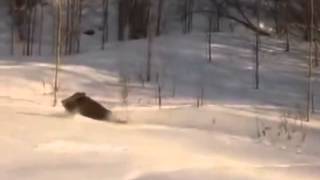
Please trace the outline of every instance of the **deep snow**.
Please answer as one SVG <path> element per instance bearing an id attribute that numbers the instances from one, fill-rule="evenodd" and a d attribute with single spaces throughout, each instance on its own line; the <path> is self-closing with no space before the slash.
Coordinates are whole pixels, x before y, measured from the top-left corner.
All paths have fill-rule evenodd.
<path id="1" fill-rule="evenodd" d="M 295 115 L 304 107 L 295 109 L 296 103 L 303 102 L 305 63 L 294 55 L 296 50 L 287 55 L 280 51 L 267 46 L 280 41 L 266 39 L 264 55 L 262 61 L 262 88 L 258 91 L 253 89 L 251 40 L 231 34 L 215 34 L 214 61 L 211 65 L 206 62 L 205 35 L 195 34 L 189 36 L 165 37 L 157 39 L 156 46 L 154 67 L 159 67 L 157 63 L 166 62 L 163 83 L 164 91 L 163 108 L 159 111 L 155 100 L 156 85 L 152 83 L 142 86 L 138 78 L 144 59 L 144 40 L 125 43 L 108 44 L 107 50 L 85 53 L 64 59 L 60 81 L 60 100 L 76 91 L 84 91 L 109 108 L 113 109 L 119 118 L 128 120 L 128 125 L 117 125 L 94 121 L 78 116 L 73 117 L 65 114 L 61 105 L 52 109 L 51 85 L 53 74 L 53 65 L 50 58 L 29 58 L 17 59 L 7 58 L 1 60 L 1 127 L 1 179 L 68 179 L 72 178 L 83 179 L 133 179 L 137 180 L 154 179 L 319 179 L 319 147 L 320 127 L 317 115 L 313 116 L 312 122 L 300 128 L 299 123 L 289 119 L 290 139 L 284 134 L 280 134 L 281 115 L 287 108 Z M 119 69 L 130 77 L 129 96 L 129 108 L 121 106 L 119 75 Z M 205 90 L 205 106 L 199 109 L 194 107 L 199 85 L 204 84 Z M 258 137 L 258 131 L 262 131 L 265 127 L 269 128 L 265 136 Z M 176 85 L 176 95 L 172 98 L 173 78 Z"/>
<path id="2" fill-rule="evenodd" d="M 44 57 L 20 57 L 18 51 L 14 57 L 10 57 L 8 45 L 9 40 L 8 25 L 6 21 L 0 21 L 1 34 L 0 83 L 0 179 L 12 180 L 29 179 L 55 179 L 164 180 L 233 179 L 271 180 L 320 179 L 320 156 L 319 87 L 316 73 L 315 94 L 315 105 L 317 109 L 310 123 L 302 123 L 293 119 L 304 111 L 306 96 L 305 96 L 307 61 L 304 43 L 293 41 L 291 53 L 283 52 L 284 44 L 280 39 L 264 38 L 261 59 L 261 90 L 253 90 L 254 35 L 247 33 L 213 33 L 213 63 L 207 63 L 207 34 L 198 32 L 188 35 L 170 34 L 156 39 L 152 67 L 154 74 L 159 73 L 163 91 L 163 108 L 158 110 L 156 99 L 157 86 L 154 82 L 142 85 L 140 78 L 145 69 L 147 44 L 145 40 L 107 43 L 105 52 L 100 50 L 100 37 L 99 33 L 92 37 L 82 36 L 81 54 L 68 57 L 64 57 L 60 77 L 59 101 L 77 91 L 83 91 L 114 111 L 119 118 L 128 120 L 128 124 L 123 125 L 93 121 L 84 117 L 67 115 L 60 104 L 56 108 L 52 108 L 52 88 L 54 68 L 54 59 L 51 55 L 49 32 L 43 47 Z M 129 90 L 128 107 L 121 104 L 121 75 L 129 76 Z M 200 87 L 204 87 L 205 106 L 198 109 L 195 106 Z M 100 24 L 98 20 L 90 21 L 95 15 L 90 13 L 84 20 L 84 29 Z M 288 111 L 292 115 L 287 118 L 288 125 L 281 115 Z M 49 31 L 51 22 L 47 19 L 46 27 Z M 1 17 L 5 17 L 6 11 L 0 11 Z M 289 128 L 285 133 L 283 127 Z"/>

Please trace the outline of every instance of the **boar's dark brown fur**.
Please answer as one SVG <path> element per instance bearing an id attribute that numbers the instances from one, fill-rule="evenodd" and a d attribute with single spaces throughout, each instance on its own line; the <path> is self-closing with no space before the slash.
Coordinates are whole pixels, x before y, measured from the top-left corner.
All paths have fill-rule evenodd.
<path id="1" fill-rule="evenodd" d="M 63 100 L 62 99 L 62 104 L 67 111 L 71 113 L 79 113 L 84 116 L 90 118 L 97 120 L 110 120 L 112 112 L 101 105 L 86 95 L 85 93 L 81 92 L 77 92 L 71 96 Z"/>

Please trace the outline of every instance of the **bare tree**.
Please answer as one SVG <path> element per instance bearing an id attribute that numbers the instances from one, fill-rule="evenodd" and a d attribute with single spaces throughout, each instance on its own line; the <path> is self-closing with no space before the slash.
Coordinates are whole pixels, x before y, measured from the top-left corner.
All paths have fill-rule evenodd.
<path id="1" fill-rule="evenodd" d="M 57 35 L 56 40 L 57 38 L 56 49 L 55 71 L 54 84 L 54 95 L 53 106 L 56 106 L 57 102 L 58 80 L 59 76 L 59 70 L 61 62 L 61 51 L 62 31 L 63 31 L 62 26 L 62 21 L 63 15 L 62 10 L 63 4 L 62 4 L 64 0 L 56 0 L 56 18 L 57 30 L 56 28 Z"/>
<path id="2" fill-rule="evenodd" d="M 39 44 L 38 49 L 38 54 L 41 55 L 42 53 L 42 47 L 43 31 L 44 15 L 44 5 L 43 0 L 40 0 L 40 17 L 39 32 L 38 36 L 39 34 L 38 39 L 39 43 L 37 44 Z"/>
<path id="3" fill-rule="evenodd" d="M 208 19 L 209 23 L 208 38 L 208 50 L 209 56 L 208 54 L 209 58 L 208 56 L 209 60 L 209 63 L 213 62 L 212 61 L 212 32 L 213 26 L 212 28 L 213 24 L 212 26 L 213 22 L 212 23 L 213 19 L 213 15 L 211 14 L 209 14 L 209 18 Z"/>
<path id="4" fill-rule="evenodd" d="M 310 121 L 311 111 L 312 107 L 313 89 L 313 85 L 312 87 L 313 81 L 313 76 L 312 78 L 313 72 L 313 38 L 314 32 L 313 34 L 314 22 L 314 0 L 310 0 L 310 4 L 309 2 L 310 8 L 310 15 L 309 17 L 311 18 L 309 22 L 310 22 L 309 28 L 310 26 L 309 38 L 310 36 L 309 45 L 309 57 L 308 70 L 308 74 L 307 93 L 307 109 L 306 107 L 307 115 L 307 121 Z"/>
<path id="5" fill-rule="evenodd" d="M 108 28 L 109 24 L 108 26 L 109 23 L 108 22 L 109 0 L 103 0 L 103 16 L 102 20 L 103 18 L 102 25 L 102 45 L 101 49 L 104 49 L 105 47 L 105 42 L 108 41 L 108 36 L 109 30 L 108 32 L 109 26 Z"/>
<path id="6" fill-rule="evenodd" d="M 172 97 L 175 97 L 176 95 L 177 86 L 176 81 L 176 76 L 173 76 L 172 81 Z"/>
<path id="7" fill-rule="evenodd" d="M 184 0 L 184 14 L 183 21 L 184 25 L 183 29 L 183 33 L 190 33 L 192 29 L 193 19 L 193 12 L 194 4 L 194 0 Z"/>
<path id="8" fill-rule="evenodd" d="M 286 0 L 285 3 L 285 25 L 286 41 L 286 51 L 289 52 L 290 50 L 290 44 L 289 29 L 289 11 L 290 13 L 289 9 L 290 5 L 289 7 L 289 0 Z"/>
<path id="9" fill-rule="evenodd" d="M 246 12 L 240 0 L 225 0 L 226 5 L 227 5 L 226 7 L 233 9 L 239 13 L 239 15 L 232 15 L 232 13 L 228 12 L 231 10 L 224 8 L 223 10 L 226 12 L 223 12 L 225 17 L 239 23 L 243 25 L 247 28 L 255 32 L 257 32 L 261 35 L 270 36 L 270 32 L 267 31 L 261 28 L 259 24 L 255 25 L 255 23 L 253 23 L 246 13 Z M 260 10 L 261 2 L 256 1 L 256 6 L 258 5 Z"/>
<path id="10" fill-rule="evenodd" d="M 319 40 L 318 36 L 319 32 L 319 18 L 320 14 L 318 10 L 317 12 L 316 10 L 314 12 L 314 24 L 315 34 L 316 32 L 314 39 L 314 64 L 317 68 L 319 65 Z M 320 8 L 320 2 L 318 1 L 316 1 L 314 5 L 314 9 L 320 9 L 318 8 Z"/>
<path id="11" fill-rule="evenodd" d="M 217 32 L 220 32 L 221 22 L 222 16 L 223 18 L 223 12 L 221 11 L 224 11 L 223 7 L 225 3 L 224 0 L 220 1 L 221 0 L 212 0 L 210 1 L 214 7 L 212 9 L 214 8 L 215 10 L 216 18 L 215 22 L 216 20 L 216 27 L 215 31 Z"/>
<path id="12" fill-rule="evenodd" d="M 124 38 L 125 27 L 127 23 L 127 17 L 126 13 L 128 13 L 128 7 L 127 9 L 128 3 L 127 5 L 126 0 L 119 0 L 118 7 L 118 40 L 123 42 Z"/>
<path id="13" fill-rule="evenodd" d="M 277 34 L 279 34 L 281 30 L 280 19 L 281 1 L 279 0 L 273 0 L 273 6 L 274 4 L 273 11 L 273 17 L 275 24 L 275 29 Z"/>
<path id="14" fill-rule="evenodd" d="M 151 81 L 151 72 L 152 66 L 151 68 L 152 62 L 153 44 L 155 33 L 155 22 L 154 24 L 156 17 L 154 16 L 156 16 L 154 12 L 153 4 L 153 0 L 149 0 L 149 8 L 148 29 L 147 46 L 147 59 L 146 76 L 146 81 Z"/>
<path id="15" fill-rule="evenodd" d="M 255 89 L 259 89 L 260 81 L 260 71 L 259 73 L 260 65 L 260 60 L 259 56 L 260 48 L 260 33 L 258 32 L 256 32 L 256 45 L 255 52 L 256 58 L 255 65 Z M 260 10 L 261 0 L 256 0 L 256 5 L 257 21 L 257 25 L 259 28 L 260 22 Z"/>
<path id="16" fill-rule="evenodd" d="M 31 36 L 30 34 L 31 38 L 30 47 L 30 52 L 29 52 L 32 57 L 33 54 L 33 50 L 35 38 L 35 33 L 37 25 L 37 6 L 35 5 L 32 9 L 31 14 L 32 12 L 31 17 L 32 15 L 31 20 Z"/>
<path id="17" fill-rule="evenodd" d="M 10 51 L 11 55 L 14 55 L 15 51 L 15 39 L 16 41 L 15 34 L 15 17 L 14 12 L 15 4 L 14 2 L 16 1 L 11 1 L 9 5 L 10 7 L 10 12 L 12 13 L 11 20 L 11 44 Z"/>
<path id="18" fill-rule="evenodd" d="M 66 15 L 65 14 L 64 24 L 63 22 L 62 26 L 64 30 L 64 33 L 62 35 L 63 43 L 62 45 L 64 49 L 64 54 L 67 55 L 70 53 L 69 45 L 72 40 L 72 29 L 71 22 L 73 18 L 71 14 L 72 10 L 72 0 L 66 0 L 66 4 L 64 8 L 63 6 L 63 11 L 64 11 Z"/>
<path id="19" fill-rule="evenodd" d="M 23 55 L 30 56 L 32 56 L 33 52 L 34 34 L 34 32 L 36 24 L 36 1 L 32 0 L 26 0 L 24 6 L 25 4 L 24 17 L 23 24 L 24 34 L 26 37 L 23 42 Z"/>
<path id="20" fill-rule="evenodd" d="M 119 81 L 120 79 L 121 89 L 121 101 L 123 105 L 127 107 L 128 105 L 129 89 L 129 85 L 128 87 L 129 80 L 128 76 L 124 73 L 123 73 L 119 75 L 121 76 L 120 77 Z"/>
<path id="21" fill-rule="evenodd" d="M 164 4 L 164 0 L 158 0 L 158 6 L 157 13 L 158 11 L 157 18 L 157 31 L 156 33 L 158 37 L 161 33 L 162 13 Z"/>
<path id="22" fill-rule="evenodd" d="M 82 0 L 65 0 L 62 7 L 63 17 L 61 20 L 62 26 L 61 24 L 64 33 L 60 35 L 62 40 L 61 45 L 62 49 L 65 55 L 69 55 L 80 52 L 80 40 L 81 34 L 80 30 L 81 28 L 82 8 Z M 58 35 L 57 34 L 56 32 L 54 36 Z M 57 26 L 56 23 L 55 26 Z M 53 46 L 56 47 L 56 45 Z"/>
<path id="23" fill-rule="evenodd" d="M 215 4 L 216 2 L 218 8 L 214 8 L 208 9 L 205 6 L 203 9 L 193 10 L 189 13 L 195 14 L 193 13 L 204 13 L 215 14 L 217 18 L 217 23 L 216 27 L 218 32 L 220 27 L 221 19 L 224 18 L 231 20 L 234 22 L 242 25 L 248 29 L 254 32 L 258 32 L 262 36 L 269 36 L 272 34 L 268 30 L 261 28 L 253 22 L 248 14 L 247 14 L 250 9 L 246 6 L 245 6 L 247 3 L 240 2 L 240 0 L 224 0 L 220 1 L 216 0 L 212 0 L 209 2 L 212 2 L 214 6 L 212 7 L 216 7 Z"/>
<path id="24" fill-rule="evenodd" d="M 154 0 L 153 1 L 147 0 L 119 0 L 118 13 L 118 39 L 121 41 L 125 39 L 125 34 L 126 36 L 128 32 L 128 38 L 131 39 L 135 39 L 146 38 L 148 35 L 148 27 L 149 11 L 150 3 L 154 3 Z"/>
<path id="25" fill-rule="evenodd" d="M 198 91 L 199 91 L 196 99 L 197 100 L 196 103 L 197 108 L 199 108 L 204 105 L 204 86 L 202 83 L 201 85 Z"/>
<path id="26" fill-rule="evenodd" d="M 84 0 L 76 0 L 77 17 L 76 29 L 76 33 L 75 31 L 77 37 L 76 38 L 76 52 L 78 53 L 80 52 L 80 48 L 81 34 L 81 30 L 82 14 L 82 1 Z"/>
<path id="27" fill-rule="evenodd" d="M 159 79 L 158 81 L 158 88 L 157 86 L 158 92 L 158 104 L 159 110 L 162 106 L 162 87 Z"/>

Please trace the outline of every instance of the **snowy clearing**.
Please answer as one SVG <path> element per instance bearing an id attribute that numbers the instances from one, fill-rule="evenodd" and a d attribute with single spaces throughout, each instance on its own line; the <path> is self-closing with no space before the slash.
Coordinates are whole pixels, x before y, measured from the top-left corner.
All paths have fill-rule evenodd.
<path id="1" fill-rule="evenodd" d="M 77 91 L 84 91 L 115 112 L 119 118 L 128 120 L 129 124 L 123 125 L 93 121 L 77 115 L 73 116 L 66 115 L 61 105 L 52 109 L 52 88 L 53 66 L 51 58 L 30 58 L 18 59 L 2 58 L 0 67 L 1 71 L 0 101 L 1 127 L 0 136 L 1 146 L 0 179 L 16 180 L 21 179 L 95 179 L 126 180 L 233 179 L 283 179 L 320 179 L 320 148 L 319 144 L 320 126 L 318 115 L 313 116 L 312 123 L 305 123 L 301 129 L 299 122 L 289 120 L 290 137 L 280 132 L 281 114 L 286 108 L 297 114 L 296 104 L 303 101 L 305 63 L 294 55 L 295 51 L 287 55 L 282 54 L 280 50 L 269 48 L 268 44 L 280 43 L 270 39 L 265 40 L 266 51 L 263 58 L 262 73 L 262 88 L 258 92 L 252 88 L 252 62 L 253 54 L 250 50 L 250 40 L 230 34 L 216 34 L 214 48 L 214 64 L 206 64 L 205 37 L 199 33 L 190 36 L 176 37 L 164 37 L 157 39 L 157 48 L 154 67 L 165 66 L 164 79 L 164 107 L 159 111 L 155 98 L 156 84 L 147 84 L 143 88 L 138 78 L 144 59 L 144 41 L 134 41 L 123 44 L 117 43 L 108 46 L 106 51 L 90 52 L 64 59 L 60 83 L 59 100 Z M 120 102 L 119 70 L 130 76 L 129 108 L 123 107 Z M 195 99 L 198 85 L 194 82 L 205 85 L 205 106 L 199 109 L 195 108 Z M 177 92 L 172 96 L 173 81 Z"/>
<path id="2" fill-rule="evenodd" d="M 213 62 L 208 64 L 208 46 L 206 30 L 207 17 L 199 14 L 194 16 L 194 33 L 181 35 L 179 14 L 175 12 L 176 6 L 165 7 L 166 33 L 154 40 L 154 46 L 152 62 L 152 83 L 142 81 L 146 70 L 147 43 L 145 39 L 131 41 L 117 42 L 116 3 L 112 0 L 110 11 L 110 42 L 105 44 L 105 50 L 100 50 L 101 28 L 100 14 L 103 10 L 99 1 L 91 1 L 84 10 L 81 30 L 95 30 L 96 34 L 91 36 L 81 35 L 81 54 L 63 57 L 59 79 L 58 106 L 53 108 L 54 61 L 52 44 L 53 26 L 52 18 L 44 18 L 42 56 L 25 57 L 20 55 L 22 51 L 22 42 L 17 42 L 15 55 L 10 57 L 10 19 L 4 2 L 0 2 L 0 155 L 0 180 L 7 180 L 132 180 L 278 180 L 320 180 L 320 123 L 319 74 L 317 68 L 314 73 L 315 112 L 309 123 L 303 122 L 301 116 L 305 110 L 307 70 L 307 59 L 306 44 L 292 39 L 290 52 L 284 52 L 285 44 L 283 40 L 263 37 L 261 51 L 261 86 L 259 90 L 254 90 L 255 46 L 254 35 L 241 26 L 235 26 L 235 33 L 213 33 L 211 48 Z M 59 101 L 76 92 L 84 92 L 107 108 L 112 110 L 118 118 L 128 121 L 128 125 L 95 121 L 78 115 L 67 115 Z M 122 77 L 128 77 L 128 106 L 123 105 L 121 98 L 122 85 Z M 204 106 L 196 109 L 196 99 L 203 89 Z M 159 83 L 162 89 L 162 108 L 159 110 L 157 97 Z M 53 17 L 52 9 L 47 7 L 44 17 Z M 222 28 L 226 30 L 228 23 L 222 23 Z"/>

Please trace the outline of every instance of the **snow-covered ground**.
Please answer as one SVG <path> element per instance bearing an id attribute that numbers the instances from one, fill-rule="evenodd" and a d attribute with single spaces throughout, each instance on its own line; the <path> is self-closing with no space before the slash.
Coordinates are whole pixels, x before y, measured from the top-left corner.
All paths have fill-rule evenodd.
<path id="1" fill-rule="evenodd" d="M 210 180 L 214 179 L 247 180 L 290 180 L 311 179 L 318 180 L 320 176 L 320 133 L 318 68 L 315 73 L 315 112 L 310 123 L 302 123 L 299 117 L 305 109 L 307 60 L 304 44 L 293 41 L 291 53 L 284 52 L 284 43 L 279 39 L 263 38 L 261 61 L 261 90 L 254 90 L 254 51 L 254 36 L 246 32 L 242 35 L 227 33 L 214 33 L 212 46 L 213 54 L 213 62 L 208 64 L 207 37 L 205 33 L 195 33 L 188 35 L 169 34 L 155 39 L 152 65 L 153 81 L 142 85 L 141 78 L 145 71 L 147 45 L 145 40 L 107 43 L 105 51 L 100 50 L 100 31 L 94 36 L 81 36 L 81 54 L 63 58 L 60 76 L 58 96 L 60 100 L 78 91 L 82 91 L 114 111 L 119 118 L 127 120 L 128 124 L 115 124 L 95 121 L 79 116 L 68 116 L 59 103 L 57 107 L 52 107 L 52 89 L 54 70 L 54 62 L 50 45 L 51 35 L 49 31 L 51 22 L 47 18 L 42 57 L 21 57 L 17 51 L 14 57 L 9 56 L 9 26 L 7 21 L 1 21 L 0 52 L 0 179 L 9 180 L 77 179 L 130 180 Z M 121 105 L 121 79 L 124 75 L 129 77 L 129 88 L 128 107 Z M 88 13 L 84 18 L 83 29 L 93 28 L 98 29 L 99 19 L 92 20 L 96 15 Z M 163 105 L 162 109 L 157 108 L 157 85 L 154 80 L 158 73 L 162 87 Z M 204 90 L 204 106 L 198 109 L 195 105 L 202 86 Z M 7 11 L 0 11 L 1 19 L 5 19 Z"/>
<path id="2" fill-rule="evenodd" d="M 252 68 L 253 64 L 252 40 L 232 34 L 215 34 L 213 48 L 214 56 L 212 65 L 206 62 L 206 35 L 196 33 L 189 36 L 166 36 L 156 40 L 153 70 L 161 72 L 164 93 L 163 108 L 159 110 L 155 99 L 156 85 L 152 83 L 143 87 L 138 78 L 145 60 L 145 41 L 141 40 L 124 43 L 110 43 L 105 51 L 97 50 L 70 57 L 64 58 L 60 82 L 59 100 L 77 91 L 83 91 L 109 108 L 113 109 L 120 118 L 128 120 L 128 124 L 122 125 L 98 122 L 79 116 L 72 117 L 65 114 L 61 105 L 55 108 L 51 107 L 52 102 L 51 87 L 54 67 L 52 58 L 2 58 L 0 69 L 1 87 L 0 102 L 1 126 L 0 137 L 1 145 L 0 178 L 9 180 L 22 179 L 103 179 L 118 180 L 209 179 L 320 179 L 319 147 L 320 127 L 318 115 L 314 115 L 311 123 L 304 123 L 302 128 L 299 123 L 289 118 L 287 126 L 281 126 L 285 121 L 281 119 L 281 114 L 288 109 L 294 115 L 303 110 L 306 63 L 298 56 L 304 53 L 298 46 L 289 54 L 283 54 L 280 41 L 265 39 L 261 76 L 261 91 L 253 90 Z M 123 107 L 120 102 L 120 94 L 119 71 L 130 77 L 129 96 L 129 108 Z M 195 99 L 199 91 L 199 86 L 205 87 L 205 106 L 199 109 L 195 108 Z M 283 132 L 281 127 L 288 127 L 288 131 Z M 175 97 L 171 96 L 175 85 Z"/>
<path id="3" fill-rule="evenodd" d="M 247 136 L 227 133 L 220 129 L 219 121 L 214 125 L 208 123 L 207 129 L 172 126 L 164 122 L 160 125 L 146 123 L 134 123 L 126 125 L 117 125 L 94 121 L 78 116 L 72 118 L 63 116 L 57 109 L 55 113 L 51 108 L 20 102 L 21 107 L 9 107 L 1 100 L 1 148 L 0 179 L 36 179 L 113 179 L 143 180 L 182 179 L 273 179 L 319 179 L 319 156 L 315 154 L 297 153 L 261 143 Z M 182 109 L 175 111 L 162 111 L 152 110 L 152 115 L 170 114 L 171 120 L 178 119 L 184 120 L 183 115 L 194 116 L 194 121 L 203 121 L 200 115 L 205 113 L 190 109 Z M 224 116 L 227 120 L 231 117 L 236 118 L 233 122 L 241 121 L 238 126 L 240 130 L 246 116 Z M 136 110 L 139 114 L 152 119 L 151 114 Z M 226 114 L 227 110 L 220 114 Z"/>

